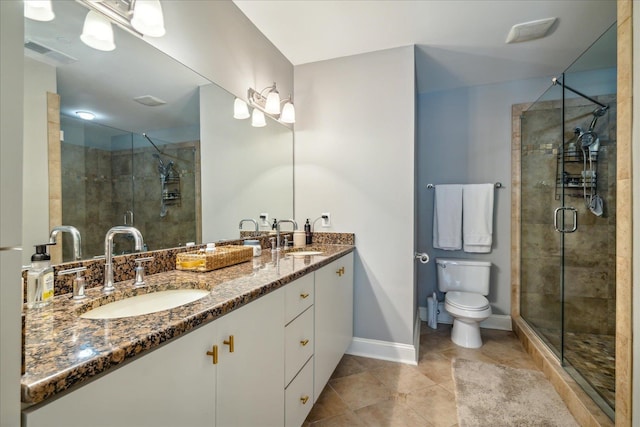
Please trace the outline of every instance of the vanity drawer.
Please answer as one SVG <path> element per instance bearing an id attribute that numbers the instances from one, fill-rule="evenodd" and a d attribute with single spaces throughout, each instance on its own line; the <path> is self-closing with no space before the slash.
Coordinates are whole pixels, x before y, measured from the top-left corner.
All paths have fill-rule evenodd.
<path id="1" fill-rule="evenodd" d="M 287 324 L 297 317 L 301 313 L 314 303 L 314 274 L 309 274 L 296 280 L 285 287 L 285 324 Z"/>
<path id="2" fill-rule="evenodd" d="M 309 308 L 292 322 L 285 327 L 285 386 L 290 383 L 304 364 L 313 354 L 314 344 L 313 309 Z"/>
<path id="3" fill-rule="evenodd" d="M 285 390 L 285 427 L 297 427 L 301 426 L 312 408 L 314 399 L 313 396 L 313 360 L 311 358 L 300 372 Z"/>

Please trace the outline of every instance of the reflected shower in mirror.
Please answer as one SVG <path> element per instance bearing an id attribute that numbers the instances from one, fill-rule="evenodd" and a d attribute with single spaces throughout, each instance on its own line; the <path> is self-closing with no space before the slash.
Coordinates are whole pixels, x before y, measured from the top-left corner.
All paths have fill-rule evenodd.
<path id="1" fill-rule="evenodd" d="M 252 129 L 249 122 L 233 120 L 234 96 L 137 37 L 113 25 L 117 49 L 103 53 L 84 45 L 79 38 L 87 9 L 75 1 L 54 2 L 55 20 L 43 23 L 25 18 L 25 109 L 33 114 L 25 114 L 25 205 L 23 209 L 23 243 L 26 248 L 46 241 L 51 227 L 62 224 L 75 226 L 82 232 L 84 258 L 104 254 L 103 242 L 106 231 L 114 225 L 132 224 L 140 229 L 150 250 L 174 247 L 187 242 L 214 241 L 238 237 L 238 220 L 248 217 L 258 218 L 260 212 L 269 212 L 270 216 L 289 217 L 293 215 L 293 137 L 291 129 L 274 121 L 268 128 Z M 132 249 L 125 236 L 117 236 L 115 254 L 126 253 Z M 93 122 L 79 121 L 77 111 L 89 111 L 95 114 Z M 70 242 L 63 236 L 64 258 L 58 258 L 57 262 L 70 260 Z M 51 94 L 59 94 L 59 105 L 51 102 Z M 30 251 L 26 250 L 24 264 L 28 264 Z M 206 173 L 201 176 L 201 165 L 205 165 Z"/>

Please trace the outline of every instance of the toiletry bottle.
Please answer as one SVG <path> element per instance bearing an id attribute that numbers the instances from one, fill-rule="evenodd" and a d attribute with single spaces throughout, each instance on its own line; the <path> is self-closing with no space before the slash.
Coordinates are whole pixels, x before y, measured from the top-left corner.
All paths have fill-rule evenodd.
<path id="1" fill-rule="evenodd" d="M 27 308 L 37 308 L 45 306 L 52 302 L 54 293 L 54 276 L 53 269 L 50 264 L 50 256 L 47 252 L 47 243 L 40 245 L 36 245 L 36 253 L 31 256 L 32 264 L 27 274 Z"/>
<path id="2" fill-rule="evenodd" d="M 309 221 L 309 219 L 307 219 L 305 225 L 304 223 L 304 228 L 306 239 L 306 243 L 307 245 L 312 244 L 312 238 L 311 225 Z"/>

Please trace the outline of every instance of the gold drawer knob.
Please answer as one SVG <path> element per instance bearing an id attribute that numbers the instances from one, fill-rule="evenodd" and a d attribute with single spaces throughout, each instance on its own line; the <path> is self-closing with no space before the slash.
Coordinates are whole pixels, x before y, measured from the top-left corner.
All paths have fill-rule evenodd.
<path id="1" fill-rule="evenodd" d="M 232 335 L 230 335 L 228 340 L 224 340 L 223 343 L 224 345 L 228 345 L 229 347 L 229 352 L 232 353 L 234 352 L 234 336 Z"/>
<path id="2" fill-rule="evenodd" d="M 207 351 L 206 353 L 207 355 L 212 357 L 212 360 L 213 364 L 217 364 L 218 362 L 218 347 L 217 345 L 213 345 L 211 351 Z"/>
<path id="3" fill-rule="evenodd" d="M 300 298 L 303 299 L 305 299 L 309 297 L 309 294 L 307 293 L 302 293 L 301 295 L 300 293 Z"/>
<path id="4" fill-rule="evenodd" d="M 309 396 L 304 396 L 300 398 L 301 403 L 304 405 L 308 402 L 309 398 Z"/>
<path id="5" fill-rule="evenodd" d="M 303 339 L 305 340 L 301 340 L 300 343 L 303 347 L 307 345 L 309 342 L 309 340 L 307 339 Z"/>
<path id="6" fill-rule="evenodd" d="M 345 274 L 345 269 L 346 268 L 342 267 L 336 271 L 336 274 L 341 277 L 341 276 Z"/>

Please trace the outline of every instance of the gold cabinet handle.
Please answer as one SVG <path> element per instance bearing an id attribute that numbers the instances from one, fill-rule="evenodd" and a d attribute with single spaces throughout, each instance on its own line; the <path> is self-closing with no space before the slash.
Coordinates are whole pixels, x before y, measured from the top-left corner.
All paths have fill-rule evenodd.
<path id="1" fill-rule="evenodd" d="M 301 403 L 304 405 L 308 402 L 309 398 L 309 396 L 304 396 L 300 398 Z"/>
<path id="2" fill-rule="evenodd" d="M 208 351 L 205 353 L 209 356 L 212 356 L 213 365 L 218 363 L 218 347 L 217 345 L 213 345 L 212 347 L 212 351 Z"/>
<path id="3" fill-rule="evenodd" d="M 307 339 L 303 339 L 305 340 L 301 340 L 300 343 L 303 347 L 307 345 L 309 342 L 309 340 Z"/>
<path id="4" fill-rule="evenodd" d="M 344 273 L 345 275 L 345 269 L 346 268 L 342 267 L 336 271 L 336 274 L 341 277 Z"/>
<path id="5" fill-rule="evenodd" d="M 302 293 L 301 295 L 300 293 L 300 297 L 301 299 L 305 299 L 309 297 L 309 293 Z"/>
<path id="6" fill-rule="evenodd" d="M 224 340 L 223 343 L 224 345 L 228 345 L 229 347 L 229 352 L 232 353 L 234 352 L 234 336 L 232 335 L 230 335 L 228 340 Z"/>

